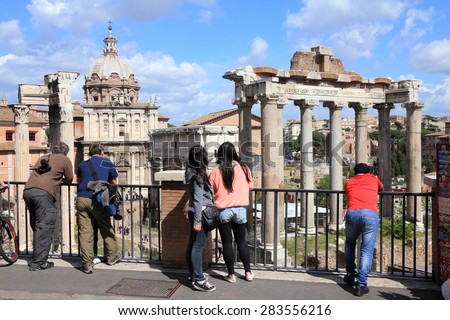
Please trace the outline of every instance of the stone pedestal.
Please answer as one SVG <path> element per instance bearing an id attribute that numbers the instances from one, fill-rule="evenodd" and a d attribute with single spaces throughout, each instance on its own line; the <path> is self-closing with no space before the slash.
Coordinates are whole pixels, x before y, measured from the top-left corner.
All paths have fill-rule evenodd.
<path id="1" fill-rule="evenodd" d="M 181 268 L 188 269 L 186 261 L 186 248 L 189 241 L 190 229 L 190 225 L 187 215 L 187 211 L 189 196 L 183 183 L 184 171 L 163 171 L 155 174 L 155 179 L 161 182 L 161 211 L 160 218 L 161 234 L 162 266 L 165 268 Z M 212 261 L 212 238 L 210 232 L 203 255 L 203 266 L 205 270 Z"/>

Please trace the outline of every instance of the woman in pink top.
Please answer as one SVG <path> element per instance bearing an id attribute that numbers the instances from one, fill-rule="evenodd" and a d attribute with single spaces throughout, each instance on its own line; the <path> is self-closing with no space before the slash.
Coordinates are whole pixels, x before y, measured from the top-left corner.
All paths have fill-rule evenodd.
<path id="1" fill-rule="evenodd" d="M 220 216 L 222 223 L 219 230 L 223 246 L 223 255 L 228 271 L 228 275 L 224 276 L 225 280 L 231 283 L 235 283 L 236 279 L 234 268 L 233 234 L 237 245 L 240 259 L 244 265 L 245 273 L 245 278 L 248 282 L 253 280 L 253 274 L 250 268 L 250 255 L 246 237 L 247 217 L 247 207 L 249 203 L 250 192 L 253 188 L 253 183 L 250 169 L 246 165 L 242 163 L 233 144 L 229 142 L 225 142 L 219 148 L 217 154 L 218 165 L 212 169 L 210 176 L 210 180 L 213 186 L 214 192 L 214 200 L 216 205 L 220 211 Z"/>

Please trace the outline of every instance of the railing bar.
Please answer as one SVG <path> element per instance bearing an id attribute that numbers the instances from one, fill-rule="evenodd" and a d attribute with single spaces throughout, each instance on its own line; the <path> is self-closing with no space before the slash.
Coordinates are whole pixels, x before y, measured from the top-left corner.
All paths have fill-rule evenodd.
<path id="1" fill-rule="evenodd" d="M 382 247 L 383 239 L 383 215 L 385 214 L 383 210 L 384 206 L 384 197 L 382 196 L 380 196 L 380 200 L 379 221 L 379 249 L 380 262 L 379 265 L 380 269 L 380 274 L 384 273 L 383 272 L 382 268 L 383 256 L 383 245 Z"/>
<path id="2" fill-rule="evenodd" d="M 302 213 L 305 217 L 305 233 L 304 237 L 305 237 L 304 259 L 305 265 L 305 269 L 308 270 L 308 247 L 309 243 L 308 238 L 308 233 L 309 223 L 308 216 L 307 212 L 302 212 Z M 304 196 L 300 198 L 303 199 L 306 197 Z M 303 191 L 303 194 L 305 194 L 305 191 Z M 303 205 L 302 203 L 301 205 Z"/>
<path id="3" fill-rule="evenodd" d="M 299 191 L 296 191 L 295 196 L 294 202 L 295 204 L 295 215 L 294 234 L 294 268 L 297 268 L 298 266 L 298 233 L 299 227 L 298 223 L 299 219 L 299 212 L 298 208 L 299 204 L 298 200 L 299 196 Z"/>
<path id="4" fill-rule="evenodd" d="M 325 217 L 326 215 L 325 240 L 325 269 L 328 270 L 328 263 L 329 257 L 328 252 L 329 232 L 329 217 L 331 213 L 330 214 L 331 198 L 332 200 L 331 194 L 327 194 L 326 197 L 326 212 Z"/>
<path id="5" fill-rule="evenodd" d="M 284 213 L 284 237 L 285 244 L 284 257 L 284 267 L 287 267 L 288 255 L 288 250 L 287 245 L 288 241 L 287 237 L 288 235 L 287 228 L 287 224 L 288 218 L 287 220 L 288 214 L 287 199 L 288 193 L 284 193 Z"/>
<path id="6" fill-rule="evenodd" d="M 405 241 L 406 215 L 406 201 L 403 202 L 404 209 L 402 213 L 402 276 L 406 275 L 405 274 Z"/>
<path id="7" fill-rule="evenodd" d="M 415 196 L 414 199 L 414 216 L 413 240 L 413 276 L 416 277 L 417 263 L 416 264 L 417 254 L 417 209 L 417 196 Z"/>
<path id="8" fill-rule="evenodd" d="M 277 246 L 278 242 L 279 228 L 278 229 L 279 224 L 278 213 L 279 215 L 278 208 L 278 199 L 279 195 L 277 190 L 274 193 L 274 225 L 273 254 L 273 262 L 272 260 L 274 267 L 275 270 L 278 266 L 278 253 Z"/>
<path id="9" fill-rule="evenodd" d="M 424 255 L 425 253 L 424 261 L 425 261 L 424 265 L 425 271 L 425 277 L 428 278 L 428 227 L 429 211 L 428 213 L 429 207 L 429 198 L 427 197 L 425 197 L 425 224 L 424 222 L 425 228 L 425 238 L 424 242 L 425 250 Z"/>
<path id="10" fill-rule="evenodd" d="M 266 222 L 267 224 L 266 217 L 266 207 L 267 195 L 267 191 L 264 191 L 263 195 L 262 208 L 262 215 L 260 216 L 264 217 L 263 224 L 262 237 L 264 237 L 263 243 L 264 253 L 264 258 L 263 265 L 266 266 L 267 264 L 267 248 L 266 229 Z"/>
<path id="11" fill-rule="evenodd" d="M 319 251 L 319 240 L 318 242 L 319 236 L 319 220 L 318 207 L 317 198 L 316 196 L 316 200 L 315 217 L 315 257 L 318 257 Z M 316 270 L 318 269 L 318 265 L 316 262 Z"/>
<path id="12" fill-rule="evenodd" d="M 337 207 L 336 216 L 336 244 L 335 242 L 336 247 L 335 252 L 336 260 L 335 271 L 338 271 L 339 252 L 339 227 L 340 221 L 339 217 L 340 211 L 339 212 L 340 204 L 340 198 L 341 198 L 338 192 L 336 194 L 337 204 L 336 209 Z M 328 247 L 327 250 L 328 252 Z"/>

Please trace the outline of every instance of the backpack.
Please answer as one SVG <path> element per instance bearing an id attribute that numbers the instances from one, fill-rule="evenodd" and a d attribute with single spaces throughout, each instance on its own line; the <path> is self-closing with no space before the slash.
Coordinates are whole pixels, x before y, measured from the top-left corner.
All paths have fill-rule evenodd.
<path id="1" fill-rule="evenodd" d="M 106 187 L 107 186 L 109 197 L 108 205 L 103 205 L 102 196 L 103 198 L 105 190 L 98 193 L 94 195 L 94 198 L 101 208 L 102 212 L 110 216 L 114 217 L 115 220 L 123 220 L 123 215 L 119 208 L 122 203 L 123 199 L 119 191 L 118 186 L 110 183 L 105 183 Z M 94 168 L 89 158 L 86 162 L 89 168 L 94 179 L 94 181 L 98 181 L 98 177 Z"/>

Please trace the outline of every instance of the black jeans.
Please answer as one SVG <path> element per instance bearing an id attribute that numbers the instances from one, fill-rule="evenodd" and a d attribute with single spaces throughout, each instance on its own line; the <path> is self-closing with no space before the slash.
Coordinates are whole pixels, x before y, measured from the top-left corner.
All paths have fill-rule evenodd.
<path id="1" fill-rule="evenodd" d="M 23 197 L 29 211 L 30 217 L 30 225 L 33 231 L 33 250 L 32 261 L 29 266 L 35 268 L 46 263 L 47 262 L 50 248 L 53 241 L 55 224 L 57 215 L 56 200 L 51 194 L 41 189 L 34 188 L 24 190 Z"/>

